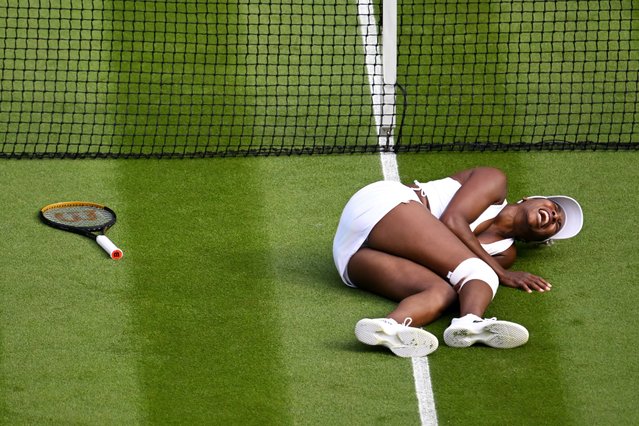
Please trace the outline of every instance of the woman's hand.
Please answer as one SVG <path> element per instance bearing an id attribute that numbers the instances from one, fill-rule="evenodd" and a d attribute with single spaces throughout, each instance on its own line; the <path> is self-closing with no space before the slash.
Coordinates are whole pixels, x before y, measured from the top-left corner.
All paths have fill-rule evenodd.
<path id="1" fill-rule="evenodd" d="M 526 272 L 516 271 L 504 271 L 502 276 L 500 276 L 500 281 L 502 285 L 531 293 L 534 291 L 541 292 L 545 292 L 551 290 L 552 285 L 542 278 L 538 276 Z"/>

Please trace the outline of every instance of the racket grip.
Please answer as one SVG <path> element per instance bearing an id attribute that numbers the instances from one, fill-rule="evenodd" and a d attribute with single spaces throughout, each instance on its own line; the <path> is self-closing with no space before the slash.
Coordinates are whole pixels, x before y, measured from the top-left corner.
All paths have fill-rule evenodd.
<path id="1" fill-rule="evenodd" d="M 112 259 L 117 260 L 121 259 L 123 257 L 123 253 L 109 238 L 104 235 L 100 235 L 96 237 L 96 242 L 109 254 Z"/>

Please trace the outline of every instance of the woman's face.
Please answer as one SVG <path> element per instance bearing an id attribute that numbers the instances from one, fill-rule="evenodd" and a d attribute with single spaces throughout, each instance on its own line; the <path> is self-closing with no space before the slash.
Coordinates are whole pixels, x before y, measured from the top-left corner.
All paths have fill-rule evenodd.
<path id="1" fill-rule="evenodd" d="M 565 213 L 558 204 L 550 200 L 543 198 L 524 198 L 524 200 L 520 205 L 524 212 L 526 226 L 524 226 L 522 238 L 528 241 L 543 241 L 555 235 L 561 228 L 565 221 Z"/>

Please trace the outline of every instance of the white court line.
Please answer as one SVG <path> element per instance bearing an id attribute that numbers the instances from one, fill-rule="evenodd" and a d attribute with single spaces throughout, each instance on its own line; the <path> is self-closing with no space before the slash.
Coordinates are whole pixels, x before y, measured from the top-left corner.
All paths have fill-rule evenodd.
<path id="1" fill-rule="evenodd" d="M 384 97 L 390 94 L 394 97 L 394 92 L 384 87 L 382 76 L 382 60 L 378 43 L 378 35 L 372 0 L 358 0 L 358 12 L 361 34 L 364 46 L 369 83 L 373 104 L 373 113 L 378 131 L 382 128 L 388 118 L 386 110 L 382 111 Z M 429 364 L 426 357 L 412 358 L 412 366 L 421 424 L 425 426 L 434 426 L 438 425 L 430 374 Z M 391 152 L 381 152 L 380 157 L 384 180 L 400 181 L 397 163 L 395 154 Z M 379 145 L 385 145 L 388 139 L 390 146 L 394 143 L 392 135 L 379 134 Z M 394 114 L 390 119 L 394 122 Z"/>
<path id="2" fill-rule="evenodd" d="M 423 426 L 436 426 L 438 424 L 430 373 L 429 364 L 426 357 L 414 357 L 412 360 L 413 374 L 415 383 L 415 387 L 419 408 L 420 419 Z"/>

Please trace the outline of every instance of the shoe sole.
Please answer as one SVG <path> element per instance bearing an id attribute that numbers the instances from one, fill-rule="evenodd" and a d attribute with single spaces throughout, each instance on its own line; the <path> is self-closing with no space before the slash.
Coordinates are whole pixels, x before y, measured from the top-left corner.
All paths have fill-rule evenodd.
<path id="1" fill-rule="evenodd" d="M 414 327 L 407 327 L 400 329 L 397 333 L 389 334 L 385 331 L 383 325 L 374 320 L 368 319 L 363 319 L 358 322 L 355 328 L 355 335 L 360 342 L 370 345 L 382 345 L 387 347 L 396 355 L 402 357 L 421 357 L 426 356 L 435 351 L 438 347 L 439 342 L 435 336 L 423 329 Z"/>
<path id="2" fill-rule="evenodd" d="M 487 324 L 474 330 L 468 327 L 451 325 L 444 331 L 444 340 L 447 345 L 453 347 L 468 347 L 476 343 L 482 343 L 490 347 L 504 349 L 514 348 L 525 344 L 528 340 L 529 334 L 526 328 L 518 324 L 506 321 L 495 321 Z"/>

